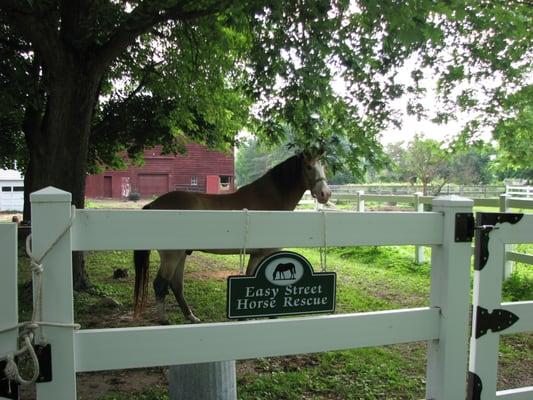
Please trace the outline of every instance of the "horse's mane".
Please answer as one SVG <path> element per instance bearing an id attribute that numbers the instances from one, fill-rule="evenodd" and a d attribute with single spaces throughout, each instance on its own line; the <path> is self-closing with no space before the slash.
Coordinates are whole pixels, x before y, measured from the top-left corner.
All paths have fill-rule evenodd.
<path id="1" fill-rule="evenodd" d="M 289 158 L 283 162 L 277 165 L 265 174 L 265 176 L 269 176 L 283 189 L 288 190 L 297 187 L 298 184 L 301 184 L 302 170 L 302 162 L 301 158 L 303 157 L 300 153 Z"/>
<path id="2" fill-rule="evenodd" d="M 279 187 L 280 191 L 287 192 L 296 187 L 300 183 L 301 177 L 302 164 L 301 159 L 304 156 L 301 154 L 297 154 L 282 162 L 272 168 L 259 178 L 252 182 L 240 188 L 239 191 L 251 186 L 255 186 L 266 180 L 271 180 Z"/>

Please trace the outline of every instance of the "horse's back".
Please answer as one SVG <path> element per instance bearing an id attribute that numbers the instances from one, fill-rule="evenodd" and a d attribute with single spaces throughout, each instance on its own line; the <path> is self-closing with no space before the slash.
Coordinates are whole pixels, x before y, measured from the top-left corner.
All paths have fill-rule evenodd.
<path id="1" fill-rule="evenodd" d="M 173 210 L 222 210 L 239 209 L 239 202 L 234 194 L 210 194 L 194 192 L 178 191 L 171 191 L 159 197 L 144 207 L 146 209 Z"/>

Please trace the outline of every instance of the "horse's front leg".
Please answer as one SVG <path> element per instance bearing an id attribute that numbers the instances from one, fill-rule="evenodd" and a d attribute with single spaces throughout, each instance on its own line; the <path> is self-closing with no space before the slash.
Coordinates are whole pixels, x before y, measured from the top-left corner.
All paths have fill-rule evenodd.
<path id="1" fill-rule="evenodd" d="M 281 249 L 259 249 L 255 250 L 250 250 L 250 256 L 246 271 L 246 275 L 251 275 L 255 274 L 255 271 L 260 261 L 267 256 L 280 250 Z"/>
<path id="2" fill-rule="evenodd" d="M 184 251 L 159 251 L 161 262 L 160 269 L 154 283 L 154 289 L 156 293 L 157 306 L 160 320 L 164 322 L 168 323 L 168 319 L 165 308 L 165 297 L 168 292 L 168 286 L 171 289 L 184 316 L 192 322 L 196 323 L 200 321 L 191 311 L 184 297 L 183 282 L 185 261 L 186 255 Z"/>
<path id="3" fill-rule="evenodd" d="M 190 322 L 195 323 L 199 323 L 200 319 L 196 317 L 190 308 L 184 296 L 184 273 L 186 254 L 184 251 L 179 251 L 179 256 L 175 265 L 174 273 L 172 277 L 169 281 L 170 287 L 174 295 L 183 314 Z"/>

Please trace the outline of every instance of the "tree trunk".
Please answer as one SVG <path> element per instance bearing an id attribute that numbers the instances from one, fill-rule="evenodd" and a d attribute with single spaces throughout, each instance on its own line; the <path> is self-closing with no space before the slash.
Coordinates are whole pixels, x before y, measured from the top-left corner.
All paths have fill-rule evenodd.
<path id="1" fill-rule="evenodd" d="M 29 156 L 29 162 L 25 177 L 25 192 L 24 219 L 28 221 L 31 217 L 30 213 L 29 194 L 46 186 L 53 186 L 71 193 L 73 204 L 78 208 L 84 208 L 85 178 L 87 167 L 88 144 L 94 107 L 97 97 L 100 78 L 95 76 L 91 76 L 85 68 L 73 63 L 65 62 L 60 70 L 48 75 L 48 92 L 46 96 L 45 110 L 40 128 L 32 132 L 26 132 Z M 83 254 L 73 254 L 73 278 L 75 290 L 84 290 L 90 287 L 84 265 Z"/>

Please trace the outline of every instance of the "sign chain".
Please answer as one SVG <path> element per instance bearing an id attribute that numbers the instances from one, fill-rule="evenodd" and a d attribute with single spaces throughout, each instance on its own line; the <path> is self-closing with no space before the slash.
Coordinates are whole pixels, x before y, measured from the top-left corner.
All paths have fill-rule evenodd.
<path id="1" fill-rule="evenodd" d="M 323 241 L 323 245 L 320 249 L 320 254 L 321 272 L 325 272 L 327 268 L 327 224 L 326 213 L 324 209 L 321 210 L 323 225 L 322 223 Z"/>
<path id="2" fill-rule="evenodd" d="M 244 275 L 244 266 L 247 247 L 248 236 L 249 224 L 249 218 L 248 209 L 244 208 L 243 210 L 244 214 L 244 226 L 243 245 L 240 254 L 240 275 Z"/>

